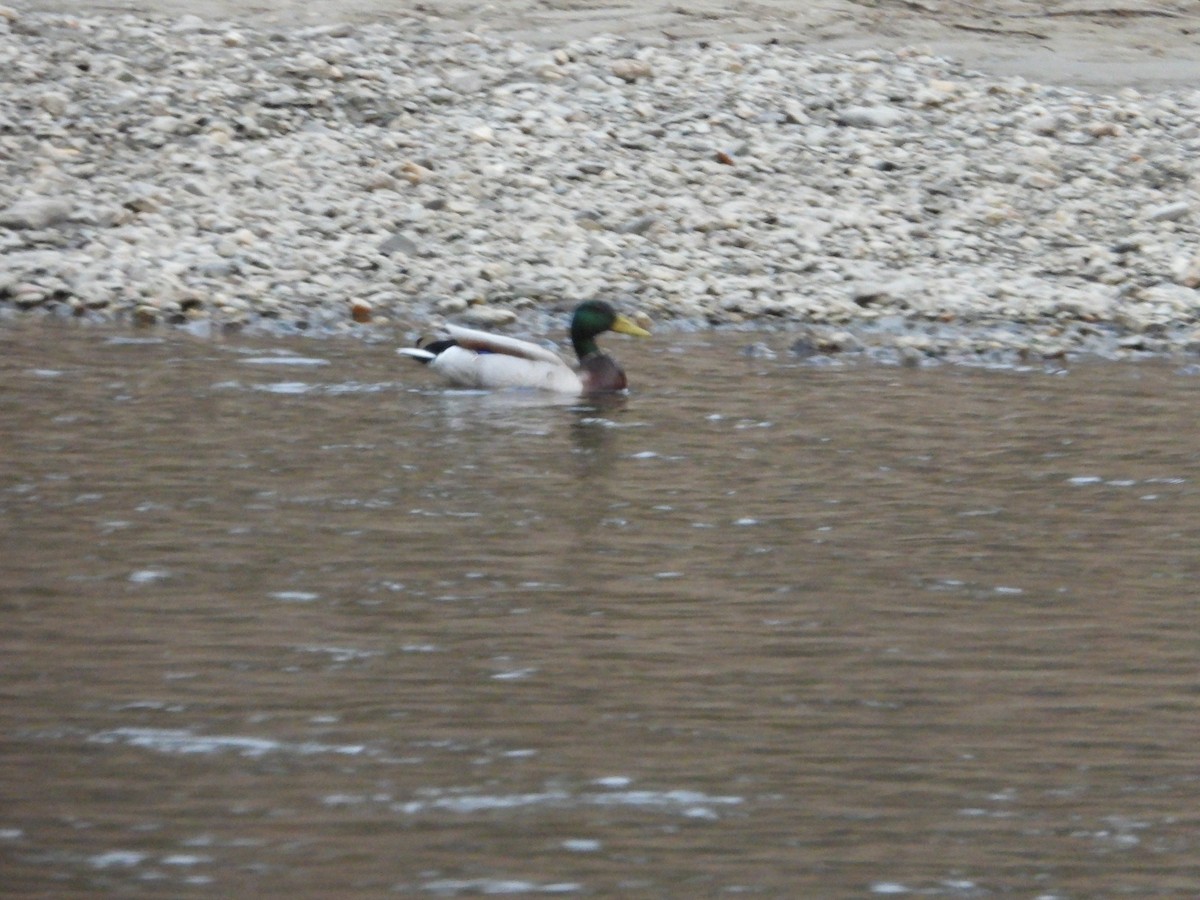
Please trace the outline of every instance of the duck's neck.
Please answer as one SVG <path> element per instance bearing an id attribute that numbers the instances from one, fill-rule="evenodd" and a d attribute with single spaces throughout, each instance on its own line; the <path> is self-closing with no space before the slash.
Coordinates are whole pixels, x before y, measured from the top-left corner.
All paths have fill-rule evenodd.
<path id="1" fill-rule="evenodd" d="M 597 344 L 595 335 L 576 332 L 572 331 L 571 338 L 574 350 L 579 360 L 582 361 L 590 355 L 600 354 L 600 350 Z"/>

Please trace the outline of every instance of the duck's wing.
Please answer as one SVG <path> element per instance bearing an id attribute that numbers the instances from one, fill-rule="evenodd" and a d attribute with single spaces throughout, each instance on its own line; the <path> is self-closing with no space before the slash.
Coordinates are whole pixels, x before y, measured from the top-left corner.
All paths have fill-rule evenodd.
<path id="1" fill-rule="evenodd" d="M 419 348 L 400 348 L 398 353 L 422 361 L 453 384 L 464 387 L 489 389 L 528 388 L 571 394 L 580 394 L 584 387 L 579 375 L 554 352 L 533 343 L 449 324 L 446 328 L 449 339 L 436 341 Z"/>
<path id="2" fill-rule="evenodd" d="M 455 325 L 446 325 L 445 329 L 459 347 L 477 352 L 501 354 L 568 367 L 563 359 L 553 351 L 534 343 L 510 337 Z"/>

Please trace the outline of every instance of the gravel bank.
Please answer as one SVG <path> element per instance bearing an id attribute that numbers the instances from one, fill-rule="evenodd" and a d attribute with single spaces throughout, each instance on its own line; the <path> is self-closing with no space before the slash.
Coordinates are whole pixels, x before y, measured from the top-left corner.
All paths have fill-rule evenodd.
<path id="1" fill-rule="evenodd" d="M 800 334 L 799 351 L 885 347 L 917 355 L 966 357 L 1085 352 L 1122 355 L 1200 349 L 1200 91 L 1107 94 L 970 71 L 957 63 L 912 50 L 834 53 L 794 46 L 590 36 L 549 47 L 431 26 L 424 18 L 298 28 L 144 15 L 86 17 L 5 10 L 0 25 L 0 316 L 41 315 L 190 327 L 383 332 L 404 339 L 429 316 L 542 330 L 550 316 L 586 297 L 603 296 L 663 323 L 786 328 Z"/>

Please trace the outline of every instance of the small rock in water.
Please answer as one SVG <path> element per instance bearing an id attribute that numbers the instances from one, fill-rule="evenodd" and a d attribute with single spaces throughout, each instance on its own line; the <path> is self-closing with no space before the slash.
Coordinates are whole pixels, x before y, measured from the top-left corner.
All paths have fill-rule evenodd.
<path id="1" fill-rule="evenodd" d="M 822 336 L 818 342 L 818 347 L 823 353 L 859 352 L 864 348 L 862 342 L 851 333 L 847 331 L 838 331 Z"/>
<path id="2" fill-rule="evenodd" d="M 793 341 L 789 348 L 789 353 L 801 359 L 806 359 L 817 355 L 821 352 L 810 336 L 802 336 Z"/>
<path id="3" fill-rule="evenodd" d="M 764 342 L 755 342 L 743 348 L 742 354 L 747 357 L 753 359 L 775 359 L 776 355 L 769 345 Z"/>

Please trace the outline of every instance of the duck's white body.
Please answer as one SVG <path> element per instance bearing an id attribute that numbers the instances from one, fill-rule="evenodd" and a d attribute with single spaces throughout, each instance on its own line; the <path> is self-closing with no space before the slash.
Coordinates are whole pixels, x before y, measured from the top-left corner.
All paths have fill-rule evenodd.
<path id="1" fill-rule="evenodd" d="M 492 389 L 529 388 L 571 394 L 582 394 L 584 386 L 580 376 L 556 353 L 532 342 L 448 324 L 444 330 L 458 343 L 437 353 L 419 348 L 399 348 L 399 353 L 422 361 L 453 384 L 463 387 Z"/>
<path id="2" fill-rule="evenodd" d="M 482 389 L 529 388 L 569 395 L 605 393 L 625 390 L 627 383 L 625 374 L 616 362 L 597 347 L 595 336 L 609 330 L 635 336 L 647 336 L 648 332 L 603 301 L 589 300 L 577 306 L 571 320 L 570 336 L 579 364 L 579 369 L 573 368 L 553 351 L 531 342 L 454 325 L 446 326 L 447 337 L 416 348 L 401 348 L 397 352 L 420 361 L 455 385 Z"/>

